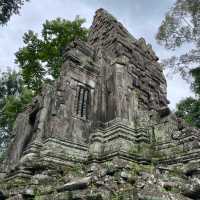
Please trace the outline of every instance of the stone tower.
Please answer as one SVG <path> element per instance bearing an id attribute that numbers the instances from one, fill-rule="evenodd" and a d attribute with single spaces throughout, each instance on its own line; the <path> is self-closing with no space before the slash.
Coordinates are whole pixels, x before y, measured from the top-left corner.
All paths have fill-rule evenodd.
<path id="1" fill-rule="evenodd" d="M 65 61 L 62 66 L 60 76 L 52 86 L 48 85 L 44 86 L 41 94 L 37 96 L 24 112 L 19 114 L 13 133 L 13 137 L 8 151 L 7 176 L 9 180 L 18 176 L 24 176 L 30 179 L 40 171 L 44 171 L 51 166 L 71 166 L 81 163 L 86 166 L 104 164 L 108 162 L 133 163 L 149 165 L 156 160 L 156 165 L 166 167 L 198 160 L 199 156 L 199 131 L 186 125 L 169 112 L 166 90 L 166 82 L 161 65 L 159 64 L 158 59 L 151 47 L 143 38 L 136 39 L 111 15 L 103 9 L 98 9 L 92 24 L 87 42 L 77 40 L 68 45 L 64 55 Z"/>
<path id="2" fill-rule="evenodd" d="M 149 143 L 152 132 L 148 129 L 150 113 L 159 114 L 164 110 L 168 115 L 169 110 L 167 107 L 168 101 L 166 97 L 166 82 L 160 65 L 157 61 L 158 59 L 149 44 L 148 46 L 143 38 L 137 40 L 131 36 L 125 28 L 111 15 L 101 8 L 96 13 L 89 35 L 88 42 L 75 41 L 66 48 L 65 57 L 65 61 L 62 67 L 60 77 L 52 87 L 46 86 L 43 90 L 41 95 L 35 98 L 33 103 L 24 113 L 20 114 L 17 120 L 12 144 L 10 145 L 9 158 L 13 165 L 17 164 L 20 159 L 32 156 L 36 156 L 36 148 L 40 158 L 54 160 L 54 154 L 59 154 L 59 150 L 65 152 L 58 162 L 64 162 L 69 160 L 69 156 L 75 159 L 87 160 L 89 147 L 89 153 L 95 153 L 99 154 L 114 151 L 121 146 L 122 149 L 144 142 Z"/>

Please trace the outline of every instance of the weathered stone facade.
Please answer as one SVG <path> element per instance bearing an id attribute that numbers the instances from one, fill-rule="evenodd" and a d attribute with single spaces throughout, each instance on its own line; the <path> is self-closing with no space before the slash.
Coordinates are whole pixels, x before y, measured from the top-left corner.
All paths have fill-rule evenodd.
<path id="1" fill-rule="evenodd" d="M 159 64 L 158 59 L 151 47 L 143 38 L 136 40 L 112 15 L 100 8 L 96 13 L 87 42 L 75 41 L 67 47 L 64 55 L 65 61 L 62 67 L 59 79 L 55 81 L 54 85 L 46 85 L 39 96 L 35 97 L 31 105 L 22 113 L 18 116 L 4 169 L 7 173 L 0 185 L 5 196 L 11 199 L 121 199 L 152 199 L 157 200 L 184 199 L 200 199 L 199 159 L 200 151 L 199 131 L 186 125 L 169 111 L 166 90 L 166 82 L 161 65 Z"/>

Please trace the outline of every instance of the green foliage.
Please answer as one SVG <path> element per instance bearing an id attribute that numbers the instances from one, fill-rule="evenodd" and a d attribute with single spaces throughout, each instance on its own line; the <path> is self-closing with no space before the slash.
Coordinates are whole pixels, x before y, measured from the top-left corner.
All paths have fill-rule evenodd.
<path id="1" fill-rule="evenodd" d="M 0 166 L 1 164 L 6 158 L 6 152 L 4 148 L 0 147 Z M 1 142 L 2 140 L 3 139 L 0 140 Z M 1 146 L 2 146 L 2 145 L 1 144 Z"/>
<path id="2" fill-rule="evenodd" d="M 200 17 L 199 19 L 200 11 L 200 4 L 199 0 L 177 0 L 171 8 L 166 15 L 164 20 L 163 20 L 158 32 L 156 38 L 158 42 L 166 47 L 166 48 L 173 49 L 177 47 L 180 47 L 183 43 L 188 42 L 197 42 L 199 39 L 200 27 Z"/>
<path id="3" fill-rule="evenodd" d="M 162 159 L 167 156 L 162 152 L 155 149 L 155 145 L 154 143 L 150 144 L 142 143 L 144 144 L 140 144 L 136 146 L 132 146 L 134 147 L 130 148 L 129 153 L 132 154 L 136 154 L 142 156 L 143 158 L 151 160 L 152 164 L 155 164 L 157 161 L 158 160 Z"/>
<path id="4" fill-rule="evenodd" d="M 6 71 L 8 72 L 3 72 L 0 77 L 0 152 L 1 156 L 0 157 L 4 156 L 5 154 L 4 150 L 7 146 L 10 136 L 15 120 L 19 112 L 23 111 L 23 110 L 27 104 L 31 101 L 34 94 L 31 90 L 28 89 L 24 86 L 23 81 L 19 73 L 18 73 L 14 71 Z"/>
<path id="5" fill-rule="evenodd" d="M 186 53 L 178 57 L 174 56 L 168 59 L 164 60 L 164 65 L 171 69 L 172 72 L 179 72 L 183 78 L 188 78 L 191 68 L 195 68 L 199 67 L 200 61 L 200 4 L 200 0 L 177 0 L 166 15 L 164 20 L 159 28 L 156 38 L 159 43 L 168 49 L 172 49 L 173 50 L 181 46 L 186 43 L 191 44 L 195 47 Z"/>
<path id="6" fill-rule="evenodd" d="M 104 163 L 106 168 L 109 170 L 113 169 L 114 167 L 114 163 L 113 165 L 112 161 L 107 161 Z"/>
<path id="7" fill-rule="evenodd" d="M 0 106 L 3 103 L 4 99 L 5 98 L 11 95 L 15 95 L 21 93 L 22 89 L 23 82 L 20 75 L 15 71 L 7 70 L 9 71 L 3 72 L 0 76 Z"/>
<path id="8" fill-rule="evenodd" d="M 153 173 L 153 172 L 155 168 L 153 164 L 149 165 L 145 165 L 136 163 L 132 163 L 131 166 L 131 172 L 134 176 L 138 175 L 142 172 Z"/>
<path id="9" fill-rule="evenodd" d="M 176 112 L 177 116 L 183 118 L 187 122 L 193 126 L 200 127 L 200 64 L 200 0 L 177 0 L 172 7 L 166 15 L 160 27 L 156 37 L 157 41 L 162 45 L 169 49 L 175 49 L 182 46 L 183 44 L 188 43 L 193 45 L 193 49 L 190 50 L 186 53 L 178 57 L 174 56 L 168 59 L 164 60 L 164 65 L 171 69 L 172 72 L 179 72 L 182 76 L 182 77 L 187 79 L 192 76 L 192 80 L 191 87 L 197 98 L 196 99 L 189 97 L 183 100 L 178 103 Z"/>
<path id="10" fill-rule="evenodd" d="M 131 168 L 131 172 L 133 175 L 137 175 L 142 171 L 141 166 L 140 164 L 136 163 L 132 163 Z"/>
<path id="11" fill-rule="evenodd" d="M 177 104 L 177 108 L 176 115 L 181 118 L 185 120 L 188 123 L 193 126 L 200 128 L 200 100 L 195 99 L 191 97 L 189 97 L 181 101 Z"/>
<path id="12" fill-rule="evenodd" d="M 2 73 L 0 80 L 1 85 L 0 88 L 0 127 L 6 132 L 10 132 L 13 126 L 13 124 L 16 118 L 16 115 L 24 109 L 25 105 L 27 105 L 31 100 L 34 94 L 31 90 L 29 90 L 24 86 L 23 81 L 19 73 L 17 73 L 14 71 L 10 71 Z"/>
<path id="13" fill-rule="evenodd" d="M 176 106 L 176 115 L 181 118 L 185 120 L 185 122 L 186 122 L 191 125 L 200 128 L 200 67 L 198 67 L 191 70 L 190 73 L 191 74 L 193 78 L 193 83 L 192 81 L 191 87 L 197 98 L 189 97 L 180 101 Z"/>
<path id="14" fill-rule="evenodd" d="M 137 154 L 144 157 L 144 158 L 148 158 L 151 157 L 151 153 L 152 149 L 150 147 L 152 146 L 149 144 L 143 143 L 141 144 L 136 145 L 138 146 L 133 146 L 129 149 L 129 153 L 132 154 Z"/>
<path id="15" fill-rule="evenodd" d="M 155 197 L 150 195 L 146 195 L 141 199 L 146 200 L 164 200 L 164 199 L 160 197 Z"/>
<path id="16" fill-rule="evenodd" d="M 111 200 L 123 200 L 124 198 L 123 197 L 123 193 L 121 192 L 116 192 L 113 196 Z"/>
<path id="17" fill-rule="evenodd" d="M 0 5 L 0 25 L 4 25 L 5 24 L 9 21 L 11 16 L 14 14 L 19 14 L 19 11 L 21 7 L 24 3 L 25 1 L 29 1 L 27 0 L 1 0 Z"/>
<path id="18" fill-rule="evenodd" d="M 4 107 L 6 103 L 8 97 L 11 96 L 15 95 L 21 92 L 22 89 L 21 84 L 22 86 L 21 80 L 16 72 L 14 70 L 13 72 L 8 70 L 7 72 L 3 72 L 0 76 L 0 149 L 1 155 L 0 157 L 2 158 L 4 154 L 5 153 L 1 151 L 4 150 L 5 146 L 6 146 L 9 135 L 10 134 L 8 134 L 10 130 L 9 127 L 11 126 L 7 125 L 6 120 L 4 113 Z"/>
<path id="19" fill-rule="evenodd" d="M 16 62 L 22 70 L 22 74 L 24 81 L 28 88 L 33 90 L 37 92 L 41 89 L 43 83 L 48 81 L 50 77 L 54 79 L 58 78 L 61 66 L 64 61 L 63 53 L 66 45 L 76 39 L 86 40 L 87 35 L 88 31 L 81 25 L 86 21 L 78 17 L 74 21 L 70 21 L 63 19 L 58 18 L 54 20 L 50 21 L 47 20 L 43 25 L 41 38 L 37 34 L 32 31 L 25 32 L 23 39 L 25 46 L 19 50 L 16 54 Z"/>
<path id="20" fill-rule="evenodd" d="M 35 195 L 34 200 L 45 200 L 45 196 L 36 196 Z"/>
<path id="21" fill-rule="evenodd" d="M 190 73 L 191 74 L 193 78 L 193 83 L 192 81 L 191 87 L 193 91 L 200 100 L 200 67 L 198 67 L 196 68 L 191 70 Z"/>
<path id="22" fill-rule="evenodd" d="M 18 114 L 23 111 L 26 105 L 31 102 L 33 95 L 32 91 L 26 89 L 25 88 L 19 96 L 9 96 L 6 98 L 5 99 L 5 103 L 3 107 L 1 108 L 0 125 L 0 129 L 1 127 L 3 131 L 4 129 L 4 133 L 2 133 L 2 136 L 5 135 L 5 137 L 1 138 L 4 142 L 4 139 L 9 139 L 14 123 Z"/>
<path id="23" fill-rule="evenodd" d="M 85 166 L 79 163 L 77 163 L 72 166 L 65 166 L 63 170 L 63 174 L 66 175 L 70 175 L 68 174 L 75 176 L 83 176 L 85 171 Z"/>

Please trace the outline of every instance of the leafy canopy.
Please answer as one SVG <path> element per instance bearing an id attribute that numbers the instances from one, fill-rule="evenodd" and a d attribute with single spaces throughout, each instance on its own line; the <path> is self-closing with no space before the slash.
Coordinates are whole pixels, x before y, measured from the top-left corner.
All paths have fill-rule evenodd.
<path id="1" fill-rule="evenodd" d="M 47 20 L 43 25 L 41 38 L 37 34 L 32 31 L 28 31 L 28 32 L 24 34 L 23 39 L 25 46 L 19 50 L 16 54 L 16 62 L 22 70 L 23 79 L 28 88 L 38 92 L 41 88 L 43 83 L 47 81 L 51 78 L 56 79 L 59 75 L 61 65 L 64 61 L 63 53 L 66 45 L 76 39 L 86 40 L 88 31 L 81 25 L 86 21 L 78 17 L 74 21 L 70 21 L 63 19 L 58 18 L 54 20 L 50 21 Z"/>
<path id="2" fill-rule="evenodd" d="M 160 27 L 156 37 L 157 41 L 166 48 L 174 50 L 180 47 L 184 44 L 189 44 L 193 46 L 189 51 L 182 55 L 178 57 L 174 56 L 164 61 L 164 65 L 165 65 L 175 72 L 179 72 L 183 78 L 187 78 L 192 76 L 191 88 L 195 94 L 196 98 L 189 97 L 180 101 L 177 105 L 177 109 L 176 114 L 187 122 L 192 125 L 200 128 L 200 0 L 176 0 L 175 4 L 172 7 L 166 15 Z"/>
<path id="3" fill-rule="evenodd" d="M 19 11 L 21 7 L 24 3 L 25 1 L 29 1 L 27 0 L 0 0 L 0 25 L 5 25 L 10 19 L 13 14 L 19 14 Z"/>
<path id="4" fill-rule="evenodd" d="M 165 60 L 164 63 L 167 66 L 172 70 L 176 72 L 180 72 L 183 78 L 188 78 L 189 72 L 191 68 L 195 68 L 200 67 L 200 0 L 177 0 L 170 10 L 168 12 L 165 17 L 165 18 L 162 22 L 161 26 L 159 28 L 156 38 L 159 43 L 168 49 L 174 50 L 179 47 L 180 47 L 184 44 L 189 44 L 194 47 L 184 54 L 178 57 L 174 56 L 169 59 Z"/>
<path id="5" fill-rule="evenodd" d="M 24 86 L 22 78 L 19 73 L 18 73 L 14 71 L 6 71 L 8 72 L 3 72 L 0 76 L 0 152 L 6 148 L 11 135 L 12 128 L 18 113 L 22 111 L 25 107 L 31 101 L 34 94 L 31 90 L 29 90 Z"/>
<path id="6" fill-rule="evenodd" d="M 191 97 L 189 97 L 179 102 L 179 104 L 177 104 L 177 108 L 176 115 L 181 118 L 182 118 L 188 123 L 193 126 L 200 128 L 200 101 L 197 100 Z"/>
<path id="7" fill-rule="evenodd" d="M 193 78 L 193 83 L 192 81 L 191 87 L 197 98 L 189 97 L 185 99 L 184 99 L 177 104 L 177 110 L 176 112 L 177 116 L 182 118 L 188 123 L 199 128 L 200 128 L 200 72 L 199 68 L 194 68 L 196 69 L 192 69 L 191 72 L 190 72 Z"/>
<path id="8" fill-rule="evenodd" d="M 3 72 L 0 76 L 0 158 L 2 154 L 2 150 L 5 150 L 11 136 L 11 134 L 17 115 L 25 109 L 28 103 L 30 103 L 33 97 L 39 93 L 43 83 L 56 79 L 59 75 L 61 65 L 64 61 L 63 54 L 66 45 L 76 39 L 86 40 L 88 31 L 82 27 L 84 20 L 78 17 L 74 21 L 70 21 L 59 18 L 51 21 L 46 21 L 43 25 L 41 37 L 32 31 L 26 32 L 23 37 L 24 47 L 20 48 L 16 54 L 16 63 L 18 64 L 20 69 L 18 73 L 14 71 Z"/>

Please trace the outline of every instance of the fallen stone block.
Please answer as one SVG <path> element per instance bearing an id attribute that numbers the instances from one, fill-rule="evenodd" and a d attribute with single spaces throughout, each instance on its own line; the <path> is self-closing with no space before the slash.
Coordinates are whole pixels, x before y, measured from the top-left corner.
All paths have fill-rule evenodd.
<path id="1" fill-rule="evenodd" d="M 69 191 L 74 190 L 84 189 L 87 188 L 91 181 L 91 177 L 85 177 L 87 178 L 83 178 L 76 181 L 73 181 L 63 185 L 63 186 L 57 188 L 57 192 Z"/>

